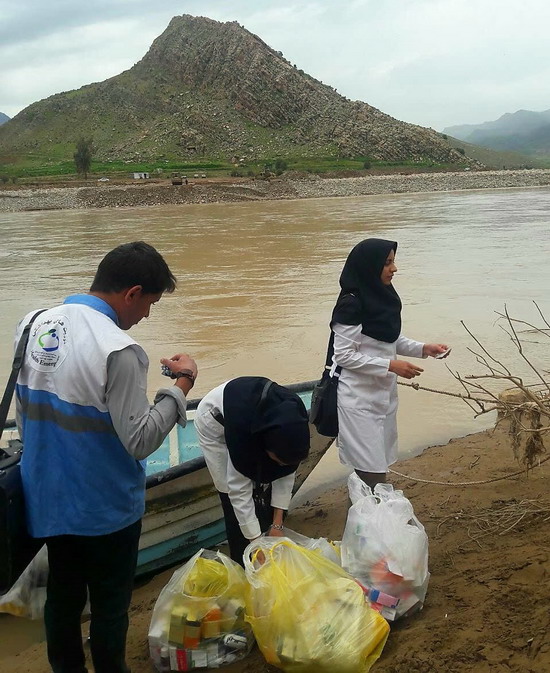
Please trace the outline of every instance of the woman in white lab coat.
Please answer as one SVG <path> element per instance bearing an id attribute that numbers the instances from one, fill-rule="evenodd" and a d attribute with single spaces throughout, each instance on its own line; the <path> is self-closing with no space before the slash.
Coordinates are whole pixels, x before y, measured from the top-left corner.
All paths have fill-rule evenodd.
<path id="1" fill-rule="evenodd" d="M 243 552 L 249 542 L 264 533 L 274 536 L 282 536 L 284 515 L 289 506 L 298 464 L 308 456 L 310 441 L 307 410 L 298 395 L 264 377 L 251 376 L 235 378 L 217 387 L 204 396 L 197 408 L 194 424 L 205 460 L 222 504 L 231 558 L 243 566 Z"/>
<path id="2" fill-rule="evenodd" d="M 340 277 L 341 291 L 332 315 L 331 326 L 334 333 L 334 349 L 332 374 L 340 372 L 338 387 L 338 442 L 340 461 L 354 468 L 359 477 L 372 488 L 378 483 L 385 482 L 388 467 L 397 460 L 397 375 L 411 380 L 424 370 L 415 364 L 396 358 L 401 356 L 422 358 L 440 356 L 449 350 L 445 344 L 424 344 L 401 335 L 401 301 L 391 282 L 397 269 L 395 264 L 396 242 L 373 238 L 364 240 L 353 248 L 347 259 Z"/>

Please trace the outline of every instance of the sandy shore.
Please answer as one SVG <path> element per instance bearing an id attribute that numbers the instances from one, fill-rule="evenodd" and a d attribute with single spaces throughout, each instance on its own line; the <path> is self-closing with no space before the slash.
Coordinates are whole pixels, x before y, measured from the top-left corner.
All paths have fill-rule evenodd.
<path id="1" fill-rule="evenodd" d="M 392 475 L 394 485 L 403 489 L 413 504 L 417 515 L 426 527 L 430 542 L 430 569 L 432 576 L 423 612 L 393 626 L 382 657 L 372 670 L 387 673 L 547 673 L 550 669 L 550 497 L 550 460 L 528 474 L 486 483 L 450 486 L 446 483 L 484 482 L 516 472 L 520 469 L 513 457 L 508 437 L 499 430 L 476 434 L 427 450 L 420 456 L 395 464 L 396 471 L 429 481 L 424 483 Z M 287 521 L 290 527 L 308 536 L 341 539 L 346 513 L 346 488 L 339 487 L 292 511 Z M 135 589 L 128 643 L 128 661 L 133 673 L 153 673 L 148 657 L 147 634 L 152 609 L 159 592 L 173 572 L 168 570 Z M 0 662 L 2 673 L 43 673 L 48 670 L 44 644 L 40 643 Z M 230 673 L 271 673 L 277 670 L 267 665 L 256 648 L 246 660 L 222 669 Z"/>
<path id="2" fill-rule="evenodd" d="M 9 212 L 38 210 L 144 206 L 197 203 L 240 202 L 264 200 L 353 196 L 415 192 L 423 192 L 546 186 L 550 185 L 550 170 L 542 169 L 529 170 L 473 171 L 384 175 L 340 178 L 322 178 L 312 175 L 304 178 L 284 177 L 267 180 L 240 180 L 235 182 L 208 180 L 191 180 L 189 185 L 172 186 L 168 181 L 119 185 L 93 182 L 91 186 L 38 188 L 34 189 L 14 188 L 0 188 L 0 212 Z"/>

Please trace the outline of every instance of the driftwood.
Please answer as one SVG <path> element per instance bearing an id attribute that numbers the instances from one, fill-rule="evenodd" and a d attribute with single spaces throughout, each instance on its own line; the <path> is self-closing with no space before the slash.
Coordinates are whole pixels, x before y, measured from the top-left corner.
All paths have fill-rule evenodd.
<path id="1" fill-rule="evenodd" d="M 534 379 L 534 383 L 527 383 L 524 377 L 514 373 L 508 365 L 493 356 L 490 352 L 462 321 L 463 326 L 477 345 L 476 349 L 469 349 L 483 369 L 483 373 L 464 376 L 449 369 L 454 378 L 460 383 L 466 393 L 462 399 L 474 410 L 476 416 L 497 410 L 497 424 L 505 423 L 512 442 L 512 446 L 516 459 L 528 469 L 536 465 L 545 451 L 544 436 L 550 432 L 550 380 L 549 373 L 536 367 L 526 351 L 525 344 L 528 337 L 543 337 L 543 346 L 550 345 L 550 325 L 538 305 L 534 303 L 544 326 L 540 327 L 509 315 L 506 305 L 503 313 L 497 312 L 500 326 L 510 339 L 518 354 L 523 366 Z M 508 387 L 503 393 L 491 389 L 490 382 L 503 383 Z"/>
<path id="2" fill-rule="evenodd" d="M 467 349 L 472 353 L 483 370 L 480 374 L 463 375 L 450 369 L 447 364 L 447 369 L 462 388 L 462 393 L 428 389 L 416 383 L 400 383 L 418 390 L 424 390 L 460 398 L 473 410 L 475 417 L 497 411 L 497 425 L 504 424 L 510 436 L 515 458 L 528 469 L 538 464 L 545 451 L 544 438 L 550 431 L 550 372 L 536 367 L 527 353 L 525 346 L 528 341 L 546 347 L 550 346 L 550 325 L 537 303 L 533 302 L 543 323 L 542 327 L 510 316 L 505 305 L 503 313 L 497 312 L 499 326 L 507 334 L 515 348 L 520 359 L 522 368 L 530 373 L 532 381 L 526 382 L 525 377 L 517 374 L 505 363 L 493 356 L 489 350 L 461 320 L 463 326 L 478 347 Z"/>

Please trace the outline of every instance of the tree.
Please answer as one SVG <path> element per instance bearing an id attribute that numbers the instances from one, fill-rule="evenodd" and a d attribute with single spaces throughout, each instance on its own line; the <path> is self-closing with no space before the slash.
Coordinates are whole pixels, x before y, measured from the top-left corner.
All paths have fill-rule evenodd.
<path id="1" fill-rule="evenodd" d="M 90 168 L 94 149 L 93 146 L 93 141 L 91 138 L 87 139 L 82 136 L 77 142 L 76 147 L 76 151 L 73 155 L 76 168 L 78 174 L 84 174 L 84 179 L 86 179 Z"/>
<path id="2" fill-rule="evenodd" d="M 281 175 L 287 168 L 288 165 L 286 161 L 282 159 L 279 158 L 275 160 L 274 168 L 275 166 L 275 171 L 277 175 Z"/>

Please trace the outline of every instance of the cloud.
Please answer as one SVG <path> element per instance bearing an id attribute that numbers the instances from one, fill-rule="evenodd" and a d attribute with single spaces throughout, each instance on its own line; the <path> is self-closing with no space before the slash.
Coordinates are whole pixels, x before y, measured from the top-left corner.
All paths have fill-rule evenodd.
<path id="1" fill-rule="evenodd" d="M 550 22 L 550 4 L 545 0 L 525 0 L 521 3 L 499 0 L 349 0 L 345 3 L 289 0 L 235 0 L 231 4 L 212 0 L 97 0 L 86 3 L 63 0 L 48 2 L 3 0 L 0 28 L 0 110 L 12 116 L 31 102 L 52 94 L 102 80 L 129 68 L 144 55 L 154 39 L 163 32 L 173 16 L 188 13 L 225 21 L 235 20 L 285 56 L 292 63 L 351 99 L 364 101 L 399 119 L 440 129 L 450 124 L 483 121 L 520 108 L 550 109 L 550 100 L 545 90 L 548 79 L 547 27 Z"/>

